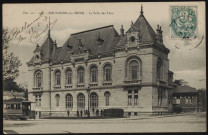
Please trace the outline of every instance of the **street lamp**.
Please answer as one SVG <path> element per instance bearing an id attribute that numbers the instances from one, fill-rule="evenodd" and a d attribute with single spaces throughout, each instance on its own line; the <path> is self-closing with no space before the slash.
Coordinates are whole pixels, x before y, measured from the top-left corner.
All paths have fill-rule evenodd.
<path id="1" fill-rule="evenodd" d="M 88 113 L 87 111 L 88 115 L 88 119 L 90 117 L 90 113 L 89 108 L 90 104 L 89 106 L 90 94 L 90 92 L 91 90 L 89 86 L 88 85 L 87 91 L 86 89 L 88 96 Z"/>

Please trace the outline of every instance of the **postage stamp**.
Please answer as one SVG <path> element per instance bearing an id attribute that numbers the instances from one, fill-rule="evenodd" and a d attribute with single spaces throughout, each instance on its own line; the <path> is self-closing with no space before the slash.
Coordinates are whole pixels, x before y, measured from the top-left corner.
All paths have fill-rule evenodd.
<path id="1" fill-rule="evenodd" d="M 171 39 L 193 39 L 197 38 L 197 6 L 170 6 L 170 15 L 171 13 L 170 22 L 170 35 Z"/>

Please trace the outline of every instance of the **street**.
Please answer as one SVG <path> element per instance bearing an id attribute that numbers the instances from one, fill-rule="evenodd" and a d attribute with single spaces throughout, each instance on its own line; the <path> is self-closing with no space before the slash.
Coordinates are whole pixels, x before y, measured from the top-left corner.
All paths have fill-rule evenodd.
<path id="1" fill-rule="evenodd" d="M 50 119 L 30 120 L 24 121 L 4 120 L 4 132 L 8 133 L 13 131 L 19 134 L 26 134 L 33 133 L 31 134 L 48 133 L 104 133 L 125 133 L 148 132 L 206 132 L 206 113 L 190 113 L 185 115 L 178 114 L 170 116 L 136 116 L 128 118 L 101 119 Z"/>

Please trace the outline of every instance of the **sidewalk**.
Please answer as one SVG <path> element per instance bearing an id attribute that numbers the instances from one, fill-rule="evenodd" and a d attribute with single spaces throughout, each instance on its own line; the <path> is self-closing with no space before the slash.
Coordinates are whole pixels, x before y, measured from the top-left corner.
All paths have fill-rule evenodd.
<path id="1" fill-rule="evenodd" d="M 146 115 L 142 114 L 144 115 L 133 116 L 127 117 L 123 119 L 147 119 L 156 118 L 171 117 L 181 116 L 188 115 L 195 115 L 201 113 L 201 112 L 196 113 L 198 112 L 187 112 L 185 113 L 183 112 L 179 113 L 172 113 L 160 115 Z"/>

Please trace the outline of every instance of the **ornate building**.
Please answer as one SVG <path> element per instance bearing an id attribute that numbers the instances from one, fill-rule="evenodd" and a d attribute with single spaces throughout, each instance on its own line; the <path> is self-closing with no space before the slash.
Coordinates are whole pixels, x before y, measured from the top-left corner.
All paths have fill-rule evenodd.
<path id="1" fill-rule="evenodd" d="M 156 33 L 144 17 L 143 9 L 141 7 L 140 15 L 136 21 L 132 24 L 125 34 L 123 27 L 121 25 L 120 34 L 114 29 L 113 25 L 98 28 L 77 33 L 72 34 L 62 47 L 57 47 L 56 41 L 53 41 L 50 36 L 50 29 L 47 38 L 41 46 L 37 45 L 32 58 L 28 63 L 30 77 L 29 80 L 29 101 L 36 101 L 36 111 L 56 111 L 65 112 L 68 110 L 71 112 L 87 109 L 88 105 L 88 94 L 86 90 L 90 87 L 89 101 L 90 109 L 122 108 L 127 113 L 137 114 L 138 113 L 151 113 L 161 111 L 167 112 L 170 102 L 170 95 L 173 72 L 169 71 L 169 62 L 168 55 L 170 51 L 164 46 L 161 26 L 157 26 Z"/>

